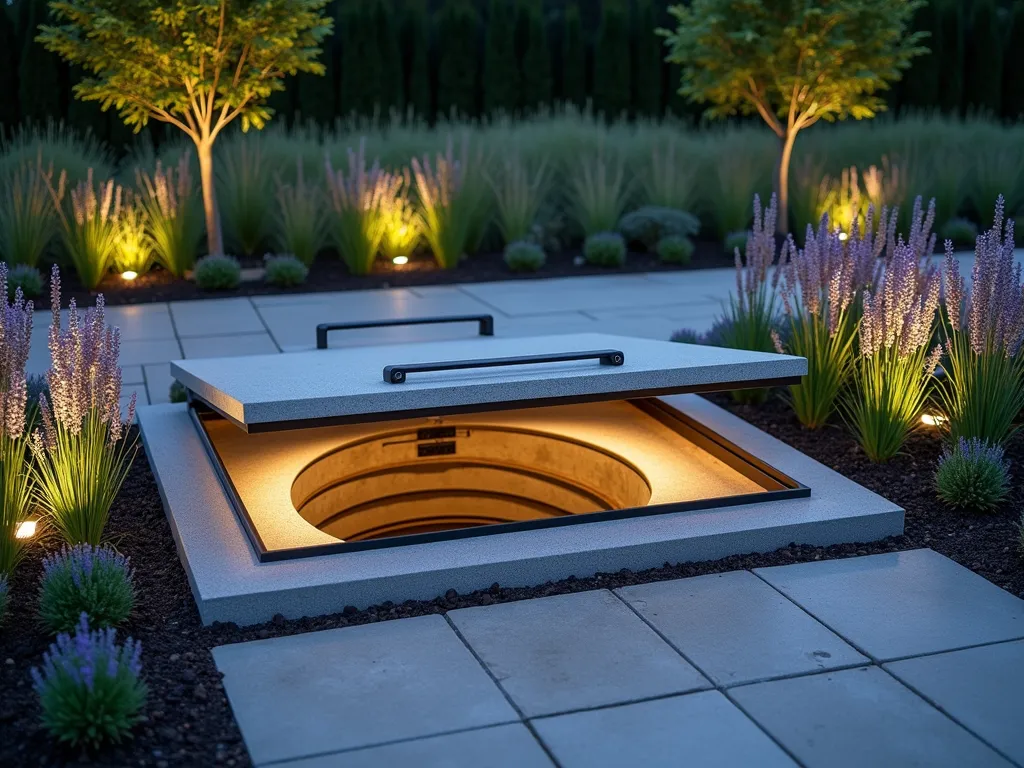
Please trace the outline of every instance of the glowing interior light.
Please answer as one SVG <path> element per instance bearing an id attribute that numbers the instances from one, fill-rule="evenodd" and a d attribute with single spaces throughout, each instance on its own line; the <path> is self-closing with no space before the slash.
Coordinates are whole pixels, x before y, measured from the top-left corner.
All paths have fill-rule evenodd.
<path id="1" fill-rule="evenodd" d="M 128 270 L 121 273 L 121 278 L 127 281 L 131 281 L 137 278 L 138 276 L 137 272 Z"/>
<path id="2" fill-rule="evenodd" d="M 848 234 L 844 232 L 839 232 L 838 237 L 839 241 L 846 241 L 848 238 Z"/>
<path id="3" fill-rule="evenodd" d="M 939 426 L 945 423 L 947 419 L 943 416 L 938 414 L 926 414 L 928 413 L 922 415 L 921 422 L 929 426 Z"/>
<path id="4" fill-rule="evenodd" d="M 37 520 L 27 520 L 20 522 L 16 530 L 16 538 L 21 539 L 28 539 L 35 536 L 37 527 Z"/>
<path id="5" fill-rule="evenodd" d="M 409 260 L 408 256 L 400 255 L 402 256 L 397 256 L 393 258 L 393 263 L 396 265 L 403 265 L 407 264 Z"/>

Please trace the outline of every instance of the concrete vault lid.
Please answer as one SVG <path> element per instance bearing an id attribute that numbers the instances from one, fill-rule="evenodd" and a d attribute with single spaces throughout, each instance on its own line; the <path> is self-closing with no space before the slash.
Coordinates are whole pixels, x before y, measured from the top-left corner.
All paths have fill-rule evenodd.
<path id="1" fill-rule="evenodd" d="M 790 382 L 807 373 L 805 358 L 602 334 L 576 334 L 525 338 L 479 337 L 465 340 L 321 350 L 293 353 L 171 362 L 172 375 L 200 399 L 247 431 L 261 431 L 512 408 L 716 390 Z M 500 359 L 543 355 L 553 357 L 578 355 L 586 352 L 603 353 L 588 359 L 562 360 L 533 364 L 497 364 Z M 464 364 L 491 361 L 492 367 L 460 367 L 448 370 L 416 371 L 424 364 Z"/>

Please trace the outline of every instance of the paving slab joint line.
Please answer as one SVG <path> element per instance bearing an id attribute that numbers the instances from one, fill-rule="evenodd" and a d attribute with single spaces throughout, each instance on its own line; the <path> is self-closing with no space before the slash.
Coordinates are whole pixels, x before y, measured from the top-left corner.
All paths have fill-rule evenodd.
<path id="1" fill-rule="evenodd" d="M 723 689 L 719 692 L 734 706 L 752 723 L 774 743 L 788 756 L 792 759 L 794 763 L 802 768 L 808 768 L 807 764 L 798 759 L 796 755 L 771 733 L 749 712 L 731 695 L 729 689 Z"/>
<path id="2" fill-rule="evenodd" d="M 467 297 L 484 305 L 493 312 L 506 319 L 510 319 L 514 316 L 505 313 L 497 307 L 486 300 L 469 292 L 464 289 L 464 285 L 479 285 L 482 283 L 470 283 L 466 284 L 458 284 L 455 286 L 460 293 Z"/>
<path id="3" fill-rule="evenodd" d="M 798 765 L 804 766 L 789 749 L 788 749 L 755 719 L 747 712 L 738 706 L 737 702 L 729 695 L 728 689 L 718 686 L 710 676 L 704 672 L 702 668 L 692 660 L 655 627 L 615 590 L 611 590 L 612 594 L 617 598 L 669 646 L 712 684 L 714 690 L 718 690 L 723 695 L 735 706 L 759 729 L 774 743 L 788 755 Z"/>
<path id="4" fill-rule="evenodd" d="M 519 721 L 508 721 L 438 732 L 419 736 L 415 736 L 338 749 L 312 753 L 290 758 L 272 760 L 254 764 L 258 768 L 264 768 L 268 766 L 279 766 L 283 768 L 305 761 L 321 757 L 346 754 L 400 744 L 408 743 L 501 727 L 518 724 Z"/>
<path id="5" fill-rule="evenodd" d="M 909 683 L 903 680 L 883 665 L 878 665 L 880 669 L 897 683 L 904 687 L 930 705 L 1009 762 L 1010 764 L 1021 768 L 1021 764 L 1012 758 L 952 714 L 929 697 Z M 901 660 L 920 658 L 939 654 L 926 654 L 918 657 L 905 657 Z M 989 645 L 995 645 L 1000 643 L 987 643 L 981 645 L 969 646 L 969 648 L 983 647 Z M 940 653 L 948 653 L 956 651 L 944 651 Z M 1005 642 L 1018 642 L 1010 640 Z"/>
<path id="6" fill-rule="evenodd" d="M 1009 638 L 982 642 L 940 650 L 902 656 L 884 660 L 880 660 L 876 663 L 880 666 L 913 659 L 924 658 L 978 648 L 1017 642 L 1024 641 L 1024 635 Z"/>
<path id="7" fill-rule="evenodd" d="M 248 295 L 247 300 L 252 308 L 278 352 L 282 354 L 283 350 L 274 335 L 266 321 L 263 317 L 258 306 L 253 301 L 253 297 Z M 310 329 L 310 336 L 312 337 L 315 333 L 315 329 Z"/>
<path id="8" fill-rule="evenodd" d="M 473 647 L 450 619 L 446 611 L 442 616 L 455 634 L 464 645 L 505 698 L 519 717 L 520 721 L 527 729 L 555 767 L 561 768 L 561 764 L 537 733 L 532 724 L 525 716 L 522 711 L 500 683 Z"/>

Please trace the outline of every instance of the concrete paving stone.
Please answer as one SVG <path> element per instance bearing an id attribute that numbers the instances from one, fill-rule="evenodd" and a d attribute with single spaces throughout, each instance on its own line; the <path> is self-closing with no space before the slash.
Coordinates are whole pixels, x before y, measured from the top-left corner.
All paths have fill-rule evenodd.
<path id="1" fill-rule="evenodd" d="M 931 550 L 922 549 L 896 553 L 757 569 L 758 574 L 860 650 L 879 660 L 893 660 L 904 657 L 953 650 L 973 645 L 1024 638 L 1024 601 L 1002 590 L 980 576 Z"/>
<path id="2" fill-rule="evenodd" d="M 120 347 L 120 361 L 122 365 L 145 365 L 155 363 L 161 363 L 181 358 L 181 351 L 178 341 L 173 339 L 164 340 L 140 340 L 122 341 Z"/>
<path id="3" fill-rule="evenodd" d="M 517 768 L 553 768 L 553 763 L 527 728 L 520 724 L 510 724 L 439 736 L 305 759 L 287 763 L 286 768 Z"/>
<path id="4" fill-rule="evenodd" d="M 330 301 L 310 301 L 302 304 L 260 305 L 259 312 L 281 349 L 289 351 L 315 348 L 317 324 L 331 322 L 350 322 L 474 314 L 497 314 L 488 306 L 464 294 L 457 292 L 438 297 L 430 296 L 423 298 L 403 289 L 362 292 L 338 296 Z M 394 328 L 335 331 L 329 335 L 329 346 L 335 347 L 466 338 L 478 333 L 473 324 L 445 324 L 433 326 L 402 326 Z M 500 328 L 501 320 L 496 318 L 496 325 Z"/>
<path id="5" fill-rule="evenodd" d="M 885 668 L 938 707 L 1014 761 L 1024 765 L 1024 640 L 984 646 L 890 663 Z"/>
<path id="6" fill-rule="evenodd" d="M 867 659 L 790 601 L 747 570 L 622 588 L 616 592 L 690 661 L 718 685 L 725 686 L 867 663 Z"/>
<path id="7" fill-rule="evenodd" d="M 141 365 L 133 365 L 131 366 L 122 366 L 122 384 L 131 384 L 144 383 L 145 379 Z"/>
<path id="8" fill-rule="evenodd" d="M 601 590 L 589 592 L 452 611 L 447 615 L 513 701 L 528 718 L 708 688 L 708 682 L 611 593 Z"/>
<path id="9" fill-rule="evenodd" d="M 174 380 L 171 375 L 169 363 L 161 363 L 143 366 L 146 383 L 146 389 L 149 404 L 170 403 L 169 393 L 170 387 Z"/>
<path id="10" fill-rule="evenodd" d="M 1011 768 L 1011 763 L 934 707 L 876 666 L 761 683 L 730 689 L 730 695 L 744 711 L 807 768 L 905 768 L 912 766 L 935 768 Z"/>
<path id="11" fill-rule="evenodd" d="M 797 764 L 757 726 L 718 691 L 703 692 L 534 720 L 532 725 L 562 768 L 620 768 L 624 766 L 643 766 L 647 768 L 733 768 L 737 766 L 757 766 L 761 768 L 780 768 Z"/>
<path id="12" fill-rule="evenodd" d="M 249 298 L 229 298 L 171 302 L 170 308 L 178 338 L 260 332 L 267 331 Z"/>
<path id="13" fill-rule="evenodd" d="M 517 714 L 442 616 L 434 615 L 223 646 L 213 649 L 214 660 L 224 676 L 224 686 L 247 747 L 255 765 L 517 721 Z"/>
<path id="14" fill-rule="evenodd" d="M 268 333 L 261 333 L 182 338 L 181 343 L 185 358 L 216 358 L 278 353 L 278 348 Z"/>
<path id="15" fill-rule="evenodd" d="M 106 307 L 105 313 L 109 324 L 119 328 L 122 341 L 133 340 L 150 340 L 175 339 L 175 332 L 168 305 L 163 303 Z"/>

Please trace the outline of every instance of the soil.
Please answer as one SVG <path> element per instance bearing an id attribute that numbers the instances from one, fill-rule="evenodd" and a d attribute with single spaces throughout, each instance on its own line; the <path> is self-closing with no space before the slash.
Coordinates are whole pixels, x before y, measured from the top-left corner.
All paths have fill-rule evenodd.
<path id="1" fill-rule="evenodd" d="M 321 254 L 311 267 L 306 283 L 293 288 L 282 288 L 266 284 L 260 279 L 242 282 L 236 289 L 225 291 L 203 291 L 191 280 L 175 278 L 159 266 L 130 282 L 112 273 L 92 292 L 82 287 L 72 269 L 61 270 L 65 299 L 75 297 L 80 306 L 91 306 L 96 293 L 103 293 L 108 306 L 169 301 L 261 295 L 358 290 L 413 286 L 441 285 L 511 280 L 526 280 L 559 277 L 708 269 L 732 266 L 733 262 L 719 242 L 698 242 L 690 263 L 685 266 L 663 263 L 654 253 L 630 252 L 624 266 L 615 268 L 593 266 L 585 263 L 579 251 L 566 251 L 549 254 L 545 265 L 535 273 L 513 272 L 504 262 L 501 253 L 481 253 L 468 258 L 451 270 L 440 269 L 429 254 L 418 253 L 411 256 L 408 265 L 397 266 L 379 257 L 372 273 L 363 276 L 351 275 L 341 259 Z M 261 259 L 240 259 L 243 269 L 262 267 Z M 41 307 L 46 300 L 37 298 Z"/>
<path id="2" fill-rule="evenodd" d="M 732 405 L 727 396 L 712 396 L 715 401 L 809 455 L 906 507 L 906 534 L 875 543 L 817 547 L 794 545 L 771 553 L 736 556 L 712 562 L 671 565 L 639 572 L 624 571 L 524 588 L 499 587 L 459 596 L 453 589 L 431 601 L 381 605 L 361 611 L 351 608 L 331 616 L 286 621 L 280 616 L 263 625 L 240 628 L 232 624 L 201 625 L 145 455 L 141 452 L 112 511 L 108 530 L 114 546 L 132 558 L 139 596 L 136 610 L 124 630 L 143 642 L 144 674 L 150 693 L 143 720 L 135 729 L 133 740 L 88 756 L 59 747 L 39 724 L 39 709 L 31 687 L 30 668 L 37 664 L 51 639 L 35 623 L 35 596 L 43 553 L 60 546 L 53 538 L 34 542 L 12 581 L 11 611 L 0 635 L 0 764 L 7 767 L 72 765 L 113 766 L 193 766 L 250 764 L 209 649 L 224 644 L 446 611 L 450 609 L 742 569 L 928 547 L 948 556 L 1017 596 L 1024 597 L 1024 563 L 1018 550 L 1020 503 L 1024 497 L 1024 437 L 1019 436 L 1010 443 L 1007 454 L 1017 473 L 1011 501 L 998 512 L 982 516 L 951 511 L 935 498 L 931 485 L 933 467 L 941 446 L 935 432 L 921 432 L 910 439 L 904 454 L 881 466 L 869 462 L 846 431 L 837 425 L 814 433 L 803 430 L 778 398 L 756 407 Z"/>

